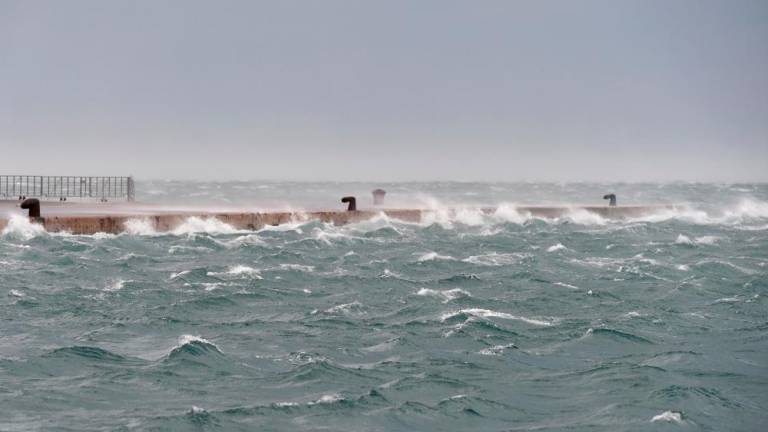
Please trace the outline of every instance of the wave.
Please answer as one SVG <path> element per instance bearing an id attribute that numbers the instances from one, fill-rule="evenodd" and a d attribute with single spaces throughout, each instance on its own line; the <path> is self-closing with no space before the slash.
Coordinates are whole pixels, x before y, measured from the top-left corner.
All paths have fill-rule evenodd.
<path id="1" fill-rule="evenodd" d="M 505 350 L 512 348 L 512 349 L 516 349 L 517 347 L 514 343 L 503 345 L 497 345 L 482 349 L 477 353 L 481 355 L 496 356 L 503 354 Z"/>
<path id="2" fill-rule="evenodd" d="M 428 201 L 420 225 L 425 226 L 438 225 L 446 229 L 452 229 L 457 224 L 473 227 L 482 226 L 490 226 L 509 223 L 521 225 L 534 221 L 540 221 L 550 224 L 558 224 L 571 223 L 579 225 L 595 225 L 599 226 L 613 224 L 656 223 L 671 221 L 678 221 L 703 225 L 726 224 L 734 225 L 748 222 L 768 219 L 768 202 L 746 198 L 734 204 L 706 210 L 687 204 L 670 207 L 661 207 L 641 216 L 618 219 L 604 218 L 598 214 L 579 207 L 569 207 L 561 217 L 547 218 L 533 215 L 528 211 L 514 203 L 500 202 L 492 211 L 480 207 L 456 206 L 451 207 L 434 200 Z"/>
<path id="3" fill-rule="evenodd" d="M 558 243 L 554 245 L 547 248 L 547 252 L 555 252 L 561 250 L 565 250 L 567 249 L 562 243 Z"/>
<path id="4" fill-rule="evenodd" d="M 219 355 L 223 355 L 223 354 L 219 347 L 212 342 L 199 336 L 187 335 L 183 335 L 179 337 L 178 344 L 172 349 L 170 351 L 167 356 L 168 359 L 174 359 L 179 358 L 185 355 L 197 356 L 201 356 L 209 353 L 213 353 Z"/>
<path id="5" fill-rule="evenodd" d="M 472 297 L 469 292 L 459 288 L 450 289 L 441 291 L 427 288 L 421 288 L 415 295 L 422 296 L 427 296 L 440 298 L 444 300 L 443 302 L 446 303 L 458 298 Z"/>
<path id="6" fill-rule="evenodd" d="M 571 289 L 575 290 L 579 290 L 580 288 L 574 285 L 562 282 L 553 282 L 554 285 L 560 286 Z"/>
<path id="7" fill-rule="evenodd" d="M 466 317 L 471 316 L 481 318 L 488 318 L 495 317 L 504 319 L 521 321 L 529 324 L 541 326 L 550 326 L 554 325 L 554 322 L 513 315 L 512 314 L 485 309 L 477 308 L 470 308 L 466 309 L 463 309 L 456 311 L 444 313 L 439 319 L 443 322 L 456 317 Z"/>
<path id="8" fill-rule="evenodd" d="M 307 265 L 288 263 L 284 263 L 279 265 L 279 270 L 290 271 L 297 271 L 301 272 L 310 273 L 314 272 L 315 267 L 311 265 Z"/>
<path id="9" fill-rule="evenodd" d="M 134 282 L 131 280 L 118 280 L 103 288 L 103 291 L 114 292 L 114 291 L 118 291 L 124 288 L 125 284 L 127 283 Z"/>
<path id="10" fill-rule="evenodd" d="M 329 394 L 327 395 L 323 395 L 318 399 L 312 402 L 309 402 L 308 405 L 325 404 L 332 404 L 343 401 L 346 399 L 339 394 Z"/>
<path id="11" fill-rule="evenodd" d="M 768 219 L 768 202 L 761 201 L 749 198 L 745 198 L 732 205 L 707 210 L 699 209 L 688 204 L 671 208 L 660 209 L 652 213 L 639 217 L 628 219 L 629 221 L 659 223 L 674 220 L 700 225 L 717 225 L 721 224 L 732 225 Z"/>
<path id="12" fill-rule="evenodd" d="M 230 249 L 241 247 L 252 246 L 265 246 L 267 243 L 256 234 L 245 234 L 247 235 L 240 236 L 230 240 L 225 241 L 217 242 L 225 247 L 225 248 Z"/>
<path id="13" fill-rule="evenodd" d="M 654 416 L 650 421 L 653 422 L 658 422 L 660 421 L 678 423 L 683 423 L 682 413 L 670 411 L 666 411 L 662 413 Z"/>
<path id="14" fill-rule="evenodd" d="M 38 236 L 46 235 L 47 233 L 43 225 L 30 222 L 28 217 L 16 214 L 13 214 L 9 216 L 7 224 L 0 233 L 0 236 L 23 241 L 28 241 Z"/>
<path id="15" fill-rule="evenodd" d="M 56 349 L 43 356 L 49 358 L 69 358 L 74 357 L 91 361 L 103 362 L 120 363 L 127 361 L 128 359 L 123 356 L 98 347 L 88 346 L 74 346 Z"/>
<path id="16" fill-rule="evenodd" d="M 675 244 L 692 246 L 693 245 L 713 245 L 718 242 L 720 238 L 716 236 L 707 236 L 695 237 L 693 240 L 687 236 L 679 234 L 675 241 Z"/>
<path id="17" fill-rule="evenodd" d="M 345 304 L 334 306 L 325 310 L 324 313 L 332 315 L 355 316 L 360 316 L 366 314 L 366 311 L 364 305 L 358 301 L 353 301 L 353 302 Z"/>
<path id="18" fill-rule="evenodd" d="M 478 265 L 489 266 L 502 266 L 515 264 L 532 257 L 532 254 L 522 253 L 504 253 L 500 254 L 496 252 L 493 252 L 489 254 L 477 255 L 471 256 L 462 260 L 464 262 Z"/>
<path id="19" fill-rule="evenodd" d="M 222 272 L 207 272 L 206 274 L 209 276 L 226 276 L 228 275 L 245 276 L 255 279 L 264 279 L 260 274 L 260 270 L 248 266 L 242 265 L 237 265 L 230 267 L 226 271 Z"/>
<path id="20" fill-rule="evenodd" d="M 303 227 L 306 225 L 311 223 L 311 221 L 301 218 L 301 213 L 299 219 L 295 219 L 290 222 L 278 225 L 266 225 L 257 231 L 260 232 L 287 232 L 291 231 L 299 234 L 303 234 Z"/>
<path id="21" fill-rule="evenodd" d="M 204 217 L 190 216 L 185 219 L 182 223 L 175 228 L 167 232 L 163 232 L 157 231 L 152 221 L 147 218 L 133 218 L 126 220 L 123 224 L 123 234 L 128 235 L 143 236 L 174 235 L 178 236 L 198 233 L 215 234 L 227 234 L 246 233 L 242 230 L 239 230 L 228 224 L 214 217 Z"/>
<path id="22" fill-rule="evenodd" d="M 622 340 L 629 341 L 637 343 L 646 344 L 654 344 L 649 340 L 644 338 L 633 334 L 617 330 L 606 328 L 601 328 L 593 329 L 591 328 L 587 330 L 585 336 L 595 335 L 593 336 L 605 336 L 612 339 Z"/>
<path id="23" fill-rule="evenodd" d="M 177 235 L 181 235 L 195 233 L 218 234 L 234 234 L 242 232 L 232 226 L 213 217 L 207 218 L 193 217 L 189 217 L 180 225 L 171 231 L 172 234 Z"/>
<path id="24" fill-rule="evenodd" d="M 417 260 L 419 262 L 433 261 L 442 260 L 447 261 L 451 260 L 455 260 L 455 258 L 451 256 L 447 255 L 441 255 L 436 252 L 429 252 L 420 256 Z"/>
<path id="25" fill-rule="evenodd" d="M 145 218 L 133 218 L 125 221 L 123 225 L 124 233 L 130 235 L 136 235 L 153 236 L 158 234 L 150 220 Z"/>

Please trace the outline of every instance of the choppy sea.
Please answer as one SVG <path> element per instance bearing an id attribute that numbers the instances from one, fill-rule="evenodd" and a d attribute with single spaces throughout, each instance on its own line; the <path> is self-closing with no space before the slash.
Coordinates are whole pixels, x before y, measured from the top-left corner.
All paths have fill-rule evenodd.
<path id="1" fill-rule="evenodd" d="M 430 207 L 435 215 L 417 225 L 381 218 L 339 227 L 310 220 L 246 233 L 212 220 L 191 219 L 172 233 L 154 233 L 137 222 L 127 234 L 85 236 L 47 233 L 17 217 L 0 235 L 0 431 L 61 430 L 467 431 L 632 431 L 661 430 L 760 431 L 768 424 L 768 187 L 764 184 L 311 183 L 139 181 L 137 197 L 146 202 L 303 208 L 342 208 L 337 198 L 354 193 L 364 205 L 374 187 L 384 187 L 390 205 Z M 602 194 L 616 192 L 620 204 L 685 204 L 684 208 L 616 222 L 576 211 L 558 220 L 531 219 L 515 211 L 516 204 L 602 204 Z M 478 205 L 499 205 L 499 211 L 486 215 L 472 209 Z M 464 208 L 454 214 L 441 209 Z"/>

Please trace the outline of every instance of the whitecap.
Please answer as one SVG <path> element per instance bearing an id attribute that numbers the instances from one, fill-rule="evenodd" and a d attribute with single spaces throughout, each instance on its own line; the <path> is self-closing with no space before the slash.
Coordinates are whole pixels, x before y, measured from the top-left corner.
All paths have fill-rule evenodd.
<path id="1" fill-rule="evenodd" d="M 547 252 L 554 252 L 559 250 L 563 250 L 567 249 L 562 243 L 558 243 L 554 245 L 549 247 L 547 250 Z"/>
<path id="2" fill-rule="evenodd" d="M 383 279 L 390 278 L 400 278 L 403 276 L 398 273 L 397 273 L 385 268 L 382 273 L 378 275 L 378 277 Z"/>
<path id="3" fill-rule="evenodd" d="M 361 315 L 366 313 L 363 309 L 363 304 L 358 301 L 355 301 L 350 303 L 334 306 L 325 310 L 324 313 L 331 314 L 338 314 L 340 313 L 344 315 Z"/>
<path id="4" fill-rule="evenodd" d="M 682 423 L 683 421 L 681 412 L 666 411 L 662 413 L 655 416 L 651 419 L 651 422 L 665 421 L 666 422 Z"/>
<path id="5" fill-rule="evenodd" d="M 698 237 L 693 241 L 697 244 L 708 245 L 712 245 L 719 241 L 720 239 L 719 237 L 715 236 L 701 236 L 703 237 Z"/>
<path id="6" fill-rule="evenodd" d="M 309 222 L 301 215 L 299 215 L 300 220 L 295 220 L 287 223 L 276 225 L 265 225 L 257 232 L 295 232 L 299 234 L 303 233 L 302 226 Z"/>
<path id="7" fill-rule="evenodd" d="M 204 283 L 202 284 L 204 288 L 205 291 L 212 291 L 217 289 L 223 286 L 225 286 L 225 284 L 220 282 L 215 282 L 213 283 Z"/>
<path id="8" fill-rule="evenodd" d="M 308 405 L 325 404 L 330 404 L 345 400 L 345 398 L 338 394 L 331 394 L 327 395 L 322 396 L 317 400 L 313 402 L 309 402 Z"/>
<path id="9" fill-rule="evenodd" d="M 718 242 L 720 238 L 716 236 L 705 236 L 697 237 L 693 240 L 687 236 L 679 234 L 675 241 L 675 244 L 686 245 L 712 245 Z"/>
<path id="10" fill-rule="evenodd" d="M 500 254 L 496 252 L 493 252 L 489 254 L 477 255 L 471 256 L 462 260 L 464 262 L 478 265 L 491 266 L 499 266 L 515 264 L 527 258 L 531 257 L 531 255 L 526 253 L 504 253 Z"/>
<path id="11" fill-rule="evenodd" d="M 187 251 L 200 252 L 207 252 L 212 250 L 206 247 L 200 246 L 193 246 L 195 247 L 179 245 L 174 245 L 169 248 L 168 251 L 169 254 L 175 254 L 179 252 Z"/>
<path id="12" fill-rule="evenodd" d="M 189 412 L 189 414 L 195 415 L 206 414 L 207 414 L 207 410 L 204 409 L 193 405 Z"/>
<path id="13" fill-rule="evenodd" d="M 579 290 L 579 287 L 567 283 L 561 282 L 555 282 L 552 284 L 559 286 L 560 286 L 571 289 L 578 290 Z"/>
<path id="14" fill-rule="evenodd" d="M 245 275 L 252 278 L 257 279 L 263 279 L 260 274 L 260 270 L 248 266 L 242 265 L 237 265 L 235 266 L 229 267 L 227 271 L 223 272 L 207 272 L 208 277 L 209 276 L 234 275 Z"/>
<path id="15" fill-rule="evenodd" d="M 443 299 L 443 303 L 448 302 L 457 298 L 470 297 L 471 295 L 469 292 L 459 288 L 452 289 L 443 291 L 426 288 L 421 288 L 415 295 L 422 296 L 428 296 L 435 297 Z"/>
<path id="16" fill-rule="evenodd" d="M 103 289 L 103 291 L 105 291 L 112 292 L 122 290 L 125 284 L 125 283 L 132 282 L 131 280 L 117 280 Z"/>
<path id="17" fill-rule="evenodd" d="M 256 234 L 249 234 L 241 236 L 237 237 L 231 240 L 218 242 L 220 244 L 224 246 L 229 249 L 242 246 L 261 246 L 267 243 Z"/>
<path id="18" fill-rule="evenodd" d="M 417 261 L 422 262 L 428 261 L 443 260 L 454 260 L 456 259 L 451 256 L 447 255 L 441 255 L 436 252 L 429 252 L 420 256 L 417 260 Z"/>
<path id="19" fill-rule="evenodd" d="M 485 309 L 477 308 L 470 308 L 468 309 L 463 309 L 456 311 L 445 313 L 441 316 L 441 321 L 445 321 L 458 315 L 464 314 L 482 318 L 495 317 L 505 319 L 522 321 L 530 324 L 542 326 L 552 326 L 553 322 L 513 315 L 512 314 Z"/>
<path id="20" fill-rule="evenodd" d="M 179 337 L 177 344 L 174 348 L 174 350 L 182 347 L 187 344 L 198 343 L 206 344 L 212 346 L 221 352 L 218 346 L 212 342 L 206 339 L 199 336 L 184 334 Z"/>
<path id="21" fill-rule="evenodd" d="M 339 231 L 329 224 L 324 224 L 324 228 L 317 228 L 317 227 L 313 229 L 313 236 L 315 239 L 324 243 L 327 245 L 331 245 L 333 240 L 345 238 L 352 239 L 360 239 L 365 240 L 364 238 L 358 237 L 354 237 Z"/>
<path id="22" fill-rule="evenodd" d="M 190 273 L 190 271 L 189 270 L 185 270 L 177 273 L 172 273 L 170 277 L 171 280 L 184 276 Z"/>
<path id="23" fill-rule="evenodd" d="M 482 349 L 478 353 L 478 354 L 491 356 L 500 355 L 507 349 L 512 348 L 516 348 L 515 344 L 510 343 L 505 345 L 498 345 Z"/>
<path id="24" fill-rule="evenodd" d="M 741 300 L 740 298 L 736 297 L 723 297 L 725 298 L 720 298 L 714 301 L 715 304 L 724 303 L 731 303 L 740 302 Z"/>
<path id="25" fill-rule="evenodd" d="M 314 266 L 288 263 L 283 263 L 285 264 L 280 264 L 279 268 L 282 270 L 292 270 L 310 273 L 310 272 L 314 272 L 315 268 Z"/>

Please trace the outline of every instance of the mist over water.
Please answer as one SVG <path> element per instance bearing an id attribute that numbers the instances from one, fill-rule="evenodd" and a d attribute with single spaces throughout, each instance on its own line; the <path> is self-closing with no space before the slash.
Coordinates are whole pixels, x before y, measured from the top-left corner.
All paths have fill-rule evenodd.
<path id="1" fill-rule="evenodd" d="M 768 186 L 764 184 L 313 183 L 140 181 L 136 186 L 139 201 L 218 208 L 233 206 L 268 208 L 344 208 L 338 198 L 355 194 L 364 208 L 376 186 L 387 190 L 387 206 L 433 208 L 432 216 L 415 225 L 382 217 L 342 227 L 306 220 L 249 233 L 207 218 L 191 218 L 171 233 L 156 233 L 139 218 L 130 222 L 126 234 L 85 236 L 47 233 L 20 217 L 14 217 L 0 236 L 0 429 L 255 430 L 761 430 L 768 407 L 768 303 Z M 680 208 L 630 220 L 609 220 L 575 210 L 559 220 L 536 219 L 516 210 L 518 204 L 603 204 L 602 195 L 616 192 L 620 204 L 686 204 Z M 475 210 L 482 205 L 499 207 L 489 215 Z"/>

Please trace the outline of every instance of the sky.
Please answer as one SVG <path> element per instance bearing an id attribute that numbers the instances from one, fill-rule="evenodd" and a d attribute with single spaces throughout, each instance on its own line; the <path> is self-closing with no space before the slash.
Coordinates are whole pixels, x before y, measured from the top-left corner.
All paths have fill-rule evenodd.
<path id="1" fill-rule="evenodd" d="M 761 0 L 454 1 L 450 0 L 198 1 L 0 0 L 0 174 L 61 175 L 130 175 L 147 179 L 401 180 L 514 181 L 768 181 L 768 2 Z"/>

